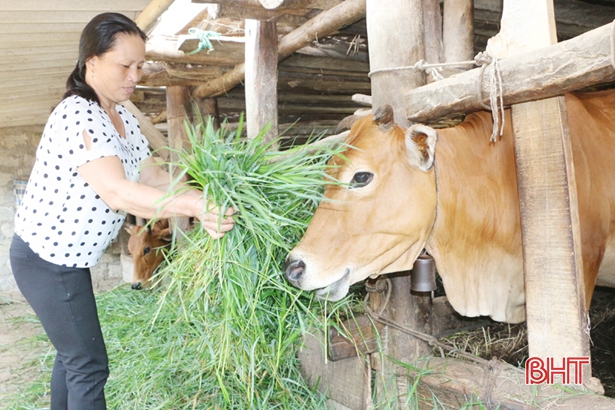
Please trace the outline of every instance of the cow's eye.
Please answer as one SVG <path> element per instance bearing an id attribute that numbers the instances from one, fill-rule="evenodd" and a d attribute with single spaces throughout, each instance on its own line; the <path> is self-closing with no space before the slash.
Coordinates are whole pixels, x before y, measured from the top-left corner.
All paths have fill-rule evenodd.
<path id="1" fill-rule="evenodd" d="M 151 249 L 150 247 L 146 247 L 145 249 L 144 247 L 143 254 L 146 255 L 149 253 L 150 253 Z"/>
<path id="2" fill-rule="evenodd" d="M 355 173 L 351 181 L 350 182 L 350 187 L 352 188 L 356 188 L 363 187 L 367 185 L 371 182 L 373 178 L 373 174 L 369 172 L 358 172 L 356 173 Z"/>

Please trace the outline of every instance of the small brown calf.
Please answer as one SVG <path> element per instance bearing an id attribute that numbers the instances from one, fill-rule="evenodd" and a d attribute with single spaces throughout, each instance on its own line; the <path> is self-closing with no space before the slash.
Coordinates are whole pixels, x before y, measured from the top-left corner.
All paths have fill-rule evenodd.
<path id="1" fill-rule="evenodd" d="M 128 248 L 133 260 L 134 266 L 132 281 L 132 289 L 140 289 L 149 285 L 149 282 L 154 272 L 164 259 L 162 248 L 167 247 L 170 243 L 169 238 L 170 232 L 168 219 L 162 219 L 156 221 L 153 227 L 148 227 L 129 224 L 125 224 L 124 228 L 130 235 Z"/>

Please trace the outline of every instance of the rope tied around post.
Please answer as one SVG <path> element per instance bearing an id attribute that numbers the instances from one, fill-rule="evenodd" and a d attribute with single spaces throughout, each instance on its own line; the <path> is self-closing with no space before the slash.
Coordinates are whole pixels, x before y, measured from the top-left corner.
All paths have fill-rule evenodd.
<path id="1" fill-rule="evenodd" d="M 196 37 L 199 41 L 198 47 L 186 55 L 193 55 L 203 50 L 208 50 L 207 53 L 208 53 L 214 50 L 213 46 L 209 38 L 216 37 L 220 37 L 221 33 L 213 31 L 208 31 L 204 30 L 194 27 L 193 27 L 188 30 L 188 33 Z"/>
<path id="2" fill-rule="evenodd" d="M 486 52 L 479 52 L 475 58 L 476 64 L 481 66 L 481 69 L 477 86 L 477 95 L 479 101 L 484 108 L 492 112 L 493 123 L 492 134 L 490 138 L 490 142 L 496 142 L 498 137 L 503 136 L 505 121 L 505 114 L 503 101 L 502 80 L 499 64 L 497 58 L 494 58 Z M 487 67 L 491 67 L 489 78 L 489 97 L 490 105 L 483 103 L 482 83 L 485 71 Z"/>
<path id="3" fill-rule="evenodd" d="M 441 80 L 445 78 L 441 75 L 442 68 L 447 67 L 457 67 L 469 65 L 480 66 L 481 70 L 477 87 L 477 97 L 482 106 L 486 109 L 492 111 L 493 123 L 493 130 L 490 139 L 491 142 L 496 142 L 498 137 L 502 136 L 504 131 L 505 119 L 503 99 L 501 70 L 497 59 L 492 57 L 486 52 L 479 52 L 473 60 L 456 62 L 428 64 L 424 60 L 420 60 L 413 65 L 378 69 L 370 71 L 368 74 L 369 79 L 376 74 L 387 72 L 395 72 L 407 70 L 420 70 L 432 75 L 437 80 Z M 489 95 L 490 105 L 483 103 L 482 83 L 485 71 L 487 67 L 491 67 L 489 78 Z M 613 57 L 614 65 L 615 68 L 615 57 Z"/>

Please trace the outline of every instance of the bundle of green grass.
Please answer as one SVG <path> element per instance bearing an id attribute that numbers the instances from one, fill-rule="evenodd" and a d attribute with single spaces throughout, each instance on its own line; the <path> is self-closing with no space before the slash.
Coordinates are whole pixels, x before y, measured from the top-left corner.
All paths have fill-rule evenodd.
<path id="1" fill-rule="evenodd" d="M 235 228 L 220 239 L 214 240 L 198 225 L 170 253 L 168 259 L 154 279 L 160 283 L 149 291 L 135 292 L 124 286 L 97 296 L 98 307 L 110 360 L 111 375 L 106 388 L 108 409 L 265 409 L 326 408 L 325 397 L 307 385 L 301 376 L 297 353 L 302 335 L 308 328 L 324 326 L 327 319 L 346 311 L 350 301 L 329 305 L 313 302 L 311 297 L 288 285 L 281 274 L 281 266 L 288 251 L 300 239 L 322 195 L 325 184 L 337 183 L 326 178 L 327 159 L 341 150 L 325 145 L 317 152 L 299 147 L 284 151 L 275 150 L 272 143 L 264 144 L 263 132 L 252 140 L 240 139 L 241 127 L 234 132 L 215 130 L 210 120 L 197 126 L 186 125 L 192 148 L 178 153 L 180 160 L 176 165 L 193 178 L 191 184 L 202 191 L 208 199 L 224 208 L 231 206 L 235 209 Z M 48 353 L 41 361 L 43 368 L 40 379 L 23 388 L 6 408 L 11 409 L 39 408 L 48 401 L 48 386 L 53 355 Z"/>
<path id="2" fill-rule="evenodd" d="M 302 335 L 308 327 L 323 325 L 323 305 L 289 286 L 281 276 L 281 266 L 288 251 L 300 239 L 322 195 L 324 184 L 335 182 L 325 179 L 327 158 L 338 151 L 331 147 L 309 152 L 299 147 L 282 152 L 263 142 L 263 133 L 251 140 L 240 139 L 241 128 L 234 132 L 215 131 L 210 121 L 198 126 L 187 126 L 191 149 L 179 153 L 179 166 L 191 177 L 193 186 L 201 190 L 208 199 L 224 208 L 232 206 L 235 210 L 235 228 L 219 240 L 212 239 L 200 226 L 190 232 L 170 256 L 169 261 L 156 277 L 164 282 L 156 291 L 143 293 L 114 292 L 101 296 L 99 303 L 110 357 L 112 374 L 107 391 L 109 407 L 120 409 L 179 409 L 234 408 L 238 409 L 291 408 L 325 408 L 324 397 L 311 389 L 302 379 L 296 353 Z M 330 309 L 338 312 L 342 304 Z"/>

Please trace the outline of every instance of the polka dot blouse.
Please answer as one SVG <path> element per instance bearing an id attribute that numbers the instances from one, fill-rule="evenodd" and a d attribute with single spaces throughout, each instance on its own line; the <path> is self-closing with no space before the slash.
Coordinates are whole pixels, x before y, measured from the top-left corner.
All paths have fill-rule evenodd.
<path id="1" fill-rule="evenodd" d="M 121 137 L 114 127 L 108 115 L 98 104 L 76 96 L 71 96 L 62 101 L 50 115 L 36 153 L 36 160 L 22 202 L 15 216 L 15 231 L 41 258 L 57 265 L 84 268 L 94 266 L 100 259 L 107 246 L 117 235 L 125 219 L 125 213 L 112 211 L 77 172 L 79 166 L 93 160 L 109 156 L 118 156 L 124 167 L 127 179 L 134 181 L 139 180 L 139 164 L 150 155 L 146 139 L 142 135 L 136 118 L 120 105 L 115 106 L 124 124 L 126 138 Z M 85 130 L 91 138 L 91 150 L 86 149 L 83 136 Z"/>

